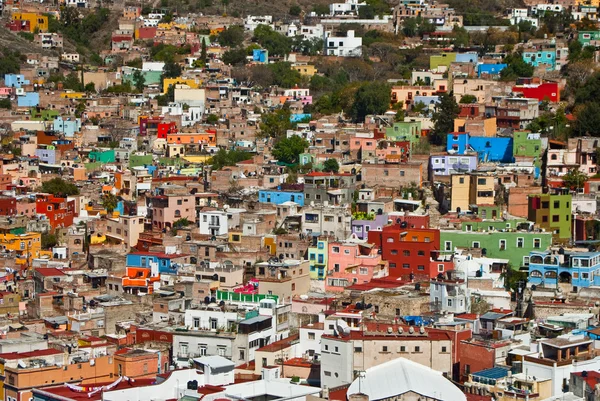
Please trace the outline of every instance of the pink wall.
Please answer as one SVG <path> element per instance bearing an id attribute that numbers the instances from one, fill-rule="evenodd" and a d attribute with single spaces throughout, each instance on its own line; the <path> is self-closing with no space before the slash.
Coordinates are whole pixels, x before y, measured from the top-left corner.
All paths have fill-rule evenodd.
<path id="1" fill-rule="evenodd" d="M 346 279 L 350 285 L 355 282 L 359 284 L 369 283 L 374 277 L 382 277 L 387 275 L 387 264 L 381 265 L 382 260 L 375 247 L 370 249 L 354 244 L 348 244 L 337 242 L 329 243 L 328 262 L 328 278 L 333 278 Z M 340 292 L 345 289 L 342 287 L 328 285 L 330 280 L 326 280 L 325 287 L 325 291 L 335 291 Z M 334 248 L 339 248 L 339 252 L 334 252 Z M 336 272 L 336 264 L 340 266 Z"/>

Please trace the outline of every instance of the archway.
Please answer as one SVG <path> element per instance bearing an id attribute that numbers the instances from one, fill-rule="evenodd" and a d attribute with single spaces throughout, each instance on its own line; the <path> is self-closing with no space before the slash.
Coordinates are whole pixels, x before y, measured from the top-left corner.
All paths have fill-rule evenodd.
<path id="1" fill-rule="evenodd" d="M 572 277 L 570 273 L 566 272 L 561 272 L 559 276 L 559 283 L 569 283 L 569 285 L 572 281 Z"/>

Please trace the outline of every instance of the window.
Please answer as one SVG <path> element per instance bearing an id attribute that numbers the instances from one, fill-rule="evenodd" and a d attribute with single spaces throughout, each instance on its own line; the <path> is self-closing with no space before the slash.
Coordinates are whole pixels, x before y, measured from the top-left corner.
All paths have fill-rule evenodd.
<path id="1" fill-rule="evenodd" d="M 406 347 L 404 346 L 400 346 L 400 352 L 406 352 Z"/>
<path id="2" fill-rule="evenodd" d="M 447 251 L 451 251 L 452 249 L 452 242 L 450 241 L 445 241 L 444 244 L 444 250 Z"/>
<path id="3" fill-rule="evenodd" d="M 403 268 L 408 269 L 410 268 L 410 264 L 409 264 L 406 263 L 402 265 Z"/>
<path id="4" fill-rule="evenodd" d="M 422 352 L 420 350 L 420 346 L 415 346 L 415 351 L 413 352 Z"/>
<path id="5" fill-rule="evenodd" d="M 324 371 L 324 375 L 328 377 L 331 377 L 331 372 L 327 371 Z"/>
<path id="6" fill-rule="evenodd" d="M 459 184 L 464 184 L 465 180 L 465 179 L 464 177 L 460 177 L 459 180 Z"/>
<path id="7" fill-rule="evenodd" d="M 424 271 L 425 269 L 424 265 L 418 265 L 417 268 L 419 271 Z"/>
<path id="8" fill-rule="evenodd" d="M 193 318 L 193 327 L 195 328 L 199 328 L 200 326 L 200 318 Z"/>
<path id="9" fill-rule="evenodd" d="M 524 238 L 520 237 L 518 239 L 517 237 L 517 241 L 516 244 L 517 248 L 523 248 L 524 244 Z"/>
<path id="10" fill-rule="evenodd" d="M 506 250 L 506 240 L 502 240 L 504 239 L 500 240 L 499 241 L 499 249 L 502 251 Z"/>
<path id="11" fill-rule="evenodd" d="M 447 301 L 447 305 L 448 307 L 452 307 L 452 299 L 448 299 Z"/>
<path id="12" fill-rule="evenodd" d="M 388 347 L 386 346 L 382 346 L 382 352 L 388 352 Z"/>
<path id="13" fill-rule="evenodd" d="M 444 272 L 444 265 L 442 264 L 438 264 L 438 272 Z"/>
<path id="14" fill-rule="evenodd" d="M 472 242 L 472 248 L 476 248 L 476 249 L 480 248 L 480 242 L 476 241 Z"/>
<path id="15" fill-rule="evenodd" d="M 447 347 L 446 346 L 442 346 L 441 348 L 441 352 L 444 353 L 448 352 L 447 351 Z"/>
<path id="16" fill-rule="evenodd" d="M 420 250 L 417 252 L 418 256 L 425 256 L 425 251 L 421 250 Z"/>
<path id="17" fill-rule="evenodd" d="M 542 222 L 548 222 L 548 216 L 542 216 Z"/>
<path id="18" fill-rule="evenodd" d="M 357 353 L 362 353 L 362 347 L 354 347 L 354 352 Z"/>
<path id="19" fill-rule="evenodd" d="M 553 206 L 555 209 L 560 208 L 560 201 L 556 200 L 553 202 Z"/>
<path id="20" fill-rule="evenodd" d="M 333 248 L 332 246 L 332 252 L 335 253 L 339 253 L 340 249 L 338 246 L 334 246 Z"/>
<path id="21" fill-rule="evenodd" d="M 477 183 L 479 185 L 486 185 L 486 183 L 487 179 L 485 178 L 478 178 Z"/>
<path id="22" fill-rule="evenodd" d="M 315 333 L 313 332 L 309 332 L 308 335 L 308 339 L 311 340 L 315 340 Z"/>
<path id="23" fill-rule="evenodd" d="M 408 250 L 404 250 L 403 252 L 403 256 L 408 257 L 410 256 L 410 251 Z"/>
<path id="24" fill-rule="evenodd" d="M 559 216 L 557 215 L 553 215 L 552 218 L 552 222 L 559 222 Z"/>

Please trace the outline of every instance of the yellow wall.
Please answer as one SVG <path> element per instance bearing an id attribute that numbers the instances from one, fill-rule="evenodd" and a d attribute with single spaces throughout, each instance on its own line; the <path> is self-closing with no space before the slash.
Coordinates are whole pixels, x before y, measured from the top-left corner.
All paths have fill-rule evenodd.
<path id="1" fill-rule="evenodd" d="M 80 92 L 63 92 L 65 93 L 61 93 L 60 96 L 61 98 L 70 99 L 81 99 L 83 98 L 85 94 Z"/>
<path id="2" fill-rule="evenodd" d="M 17 264 L 29 264 L 30 267 L 34 258 L 39 258 L 41 247 L 41 234 L 32 232 L 20 235 L 8 234 L 0 235 L 0 245 L 6 247 L 7 250 L 16 252 L 18 256 L 17 259 Z M 30 254 L 29 258 L 26 258 L 26 253 Z"/>
<path id="3" fill-rule="evenodd" d="M 13 20 L 24 20 L 30 22 L 30 32 L 35 32 L 36 28 L 41 32 L 48 32 L 48 17 L 44 15 L 36 13 L 15 13 L 11 16 Z"/>
<path id="4" fill-rule="evenodd" d="M 291 68 L 297 71 L 302 75 L 311 76 L 315 75 L 316 72 L 317 74 L 317 70 L 315 66 L 311 65 L 295 65 L 297 66 L 292 66 Z"/>
<path id="5" fill-rule="evenodd" d="M 167 93 L 169 86 L 179 84 L 184 84 L 188 86 L 193 89 L 198 89 L 202 83 L 201 81 L 196 82 L 196 80 L 194 79 L 186 79 L 179 77 L 177 78 L 165 78 L 163 82 L 163 93 Z"/>

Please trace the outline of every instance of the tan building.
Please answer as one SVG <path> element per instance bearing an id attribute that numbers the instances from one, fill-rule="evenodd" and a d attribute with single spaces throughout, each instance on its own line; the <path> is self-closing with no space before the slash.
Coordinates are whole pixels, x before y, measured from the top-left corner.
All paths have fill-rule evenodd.
<path id="1" fill-rule="evenodd" d="M 470 193 L 469 200 L 470 204 L 475 205 L 494 205 L 495 185 L 495 179 L 493 176 L 481 175 L 470 175 Z"/>
<path id="2" fill-rule="evenodd" d="M 260 294 L 277 295 L 280 300 L 285 300 L 290 303 L 293 297 L 306 294 L 310 290 L 309 260 L 296 260 L 288 259 L 281 261 L 275 261 L 261 262 L 256 264 L 255 276 L 259 283 L 258 291 Z"/>
<path id="3" fill-rule="evenodd" d="M 456 211 L 460 208 L 461 211 L 469 210 L 470 184 L 470 176 L 462 174 L 464 175 L 452 175 L 451 178 L 450 211 Z"/>
<path id="4" fill-rule="evenodd" d="M 414 183 L 420 188 L 423 178 L 423 165 L 420 163 L 409 163 L 405 164 L 394 165 L 386 164 L 366 164 L 362 166 L 361 173 L 363 182 L 367 182 L 371 187 L 375 186 L 384 187 L 395 188 L 399 189 L 400 187 L 409 186 Z"/>

